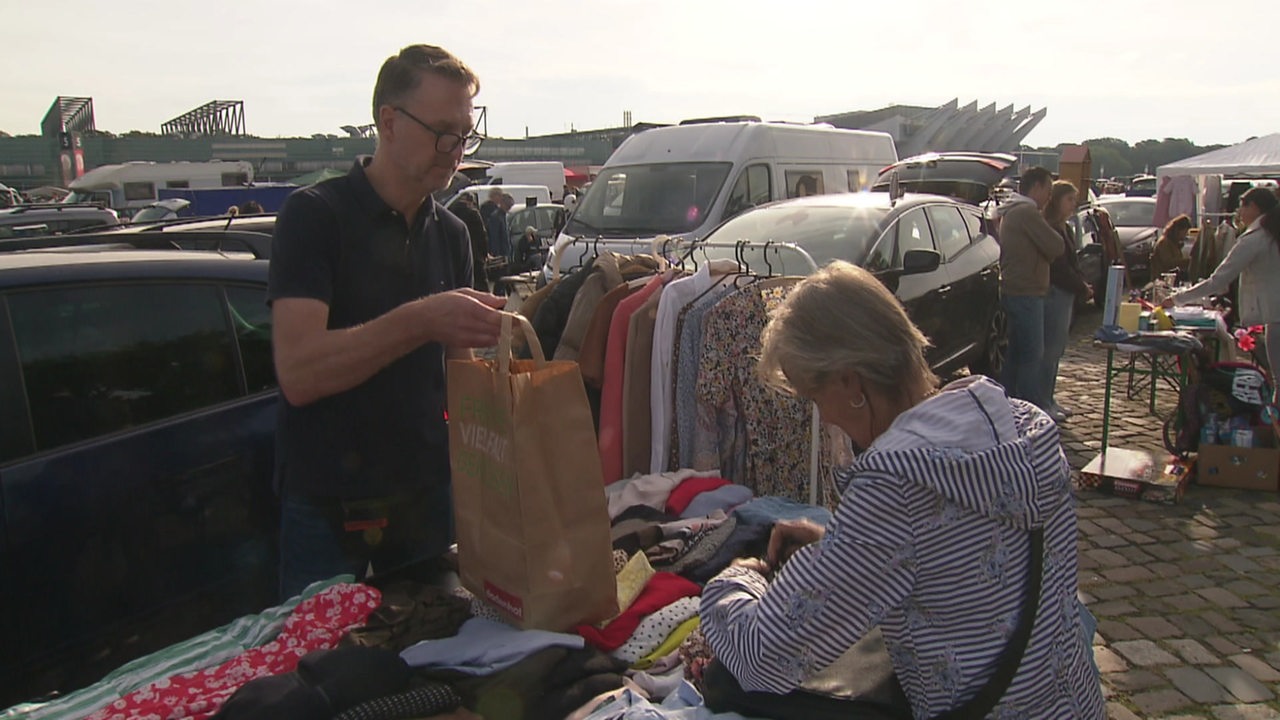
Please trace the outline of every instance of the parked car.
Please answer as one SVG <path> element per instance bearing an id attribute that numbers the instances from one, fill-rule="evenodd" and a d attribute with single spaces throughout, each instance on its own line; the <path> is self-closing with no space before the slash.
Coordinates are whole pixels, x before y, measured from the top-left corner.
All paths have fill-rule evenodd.
<path id="1" fill-rule="evenodd" d="M 116 212 L 97 204 L 87 203 L 39 203 L 18 205 L 0 210 L 0 240 L 7 238 L 45 236 L 79 231 L 88 228 L 104 229 L 119 225 L 120 221 Z"/>
<path id="2" fill-rule="evenodd" d="M 1128 197 L 1153 197 L 1157 194 L 1158 186 L 1158 180 L 1155 176 L 1145 175 L 1133 179 L 1124 194 Z"/>
<path id="3" fill-rule="evenodd" d="M 1156 200 L 1152 198 L 1130 197 L 1103 198 L 1080 210 L 1071 220 L 1072 229 L 1080 244 L 1082 271 L 1097 290 L 1105 287 L 1105 269 L 1098 237 L 1099 228 L 1094 213 L 1103 211 L 1111 218 L 1123 252 L 1132 287 L 1144 285 L 1150 280 L 1150 255 L 1162 229 L 1154 224 Z M 1095 300 L 1100 304 L 1105 300 L 1096 291 Z"/>
<path id="4" fill-rule="evenodd" d="M 874 191 L 888 191 L 895 173 L 904 192 L 946 195 L 976 205 L 995 198 L 994 191 L 1005 180 L 1013 176 L 1017 169 L 1017 158 L 1009 154 L 991 153 L 951 152 L 923 154 L 902 160 L 883 169 L 872 187 Z"/>
<path id="5" fill-rule="evenodd" d="M 927 358 L 938 373 L 947 374 L 966 365 L 974 371 L 998 376 L 1005 347 L 1005 316 L 999 304 L 999 245 L 986 231 L 980 209 L 946 196 L 909 194 L 894 202 L 888 193 L 875 192 L 816 196 L 768 204 L 729 220 L 707 235 L 707 242 L 749 240 L 760 246 L 767 242 L 792 243 L 808 252 L 819 267 L 837 259 L 849 261 L 872 272 L 897 294 L 913 320 L 932 342 Z M 756 247 L 748 250 L 732 248 L 705 248 L 706 256 L 744 259 L 755 272 L 771 270 L 776 274 L 803 275 L 810 270 L 794 252 Z"/>
<path id="6" fill-rule="evenodd" d="M 123 228 L 114 232 L 0 240 L 0 565 L 6 576 L 0 595 L 0 707 L 94 682 L 116 666 L 275 603 L 278 515 L 271 484 L 277 395 L 270 345 L 270 314 L 266 302 L 269 235 L 219 224 L 211 228 L 188 222 L 167 228 Z"/>
<path id="7" fill-rule="evenodd" d="M 559 204 L 540 204 L 532 207 L 515 207 L 508 215 L 508 223 L 513 242 L 523 234 L 527 228 L 532 227 L 536 230 L 545 247 L 554 242 L 556 236 L 565 223 L 566 217 L 566 210 L 564 206 Z"/>

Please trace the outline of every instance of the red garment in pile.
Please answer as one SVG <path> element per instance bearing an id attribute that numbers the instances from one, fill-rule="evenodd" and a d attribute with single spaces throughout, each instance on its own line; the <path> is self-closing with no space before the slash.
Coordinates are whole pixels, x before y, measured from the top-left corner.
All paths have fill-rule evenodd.
<path id="1" fill-rule="evenodd" d="M 302 657 L 313 651 L 335 648 L 347 631 L 364 624 L 367 618 L 382 602 L 378 589 L 358 584 L 339 584 L 301 602 L 286 620 L 280 634 L 271 642 L 253 649 L 216 667 L 177 676 L 159 681 L 132 693 L 88 716 L 87 720 L 140 720 L 144 718 L 163 720 L 202 720 L 214 714 L 242 686 L 255 679 L 293 672 Z"/>
<path id="2" fill-rule="evenodd" d="M 676 517 L 681 516 L 694 499 L 699 495 L 731 484 L 728 480 L 714 477 L 693 477 L 683 481 L 670 495 L 666 502 L 665 512 Z"/>
<path id="3" fill-rule="evenodd" d="M 702 590 L 696 583 L 671 573 L 657 573 L 652 577 L 636 600 L 626 611 L 606 625 L 603 629 L 588 625 L 576 627 L 575 631 L 585 639 L 587 643 L 604 652 L 612 652 L 629 640 L 645 617 L 683 598 L 699 596 Z"/>

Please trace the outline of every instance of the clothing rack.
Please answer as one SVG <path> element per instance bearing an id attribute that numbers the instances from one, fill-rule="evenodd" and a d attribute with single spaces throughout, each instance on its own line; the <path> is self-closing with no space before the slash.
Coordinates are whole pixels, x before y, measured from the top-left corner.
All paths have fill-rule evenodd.
<path id="1" fill-rule="evenodd" d="M 721 241 L 691 240 L 658 236 L 649 243 L 649 253 L 655 260 L 660 268 L 664 269 L 673 265 L 666 256 L 667 251 L 674 249 L 678 256 L 683 248 L 691 253 L 703 248 L 718 248 L 739 250 L 758 249 L 772 272 L 772 266 L 768 264 L 768 252 L 772 250 L 779 255 L 783 250 L 799 255 L 810 273 L 817 272 L 818 266 L 811 254 L 796 244 L 787 242 L 741 240 L 737 241 Z M 570 246 L 581 243 L 590 245 L 593 252 L 597 252 L 599 248 L 614 249 L 626 248 L 633 253 L 645 244 L 641 239 L 622 240 L 599 238 L 574 237 L 557 249 L 553 269 L 553 277 L 558 280 L 561 275 L 561 265 L 565 252 Z M 821 441 L 821 422 L 816 403 L 812 410 L 811 431 L 809 504 L 817 506 L 819 492 Z"/>

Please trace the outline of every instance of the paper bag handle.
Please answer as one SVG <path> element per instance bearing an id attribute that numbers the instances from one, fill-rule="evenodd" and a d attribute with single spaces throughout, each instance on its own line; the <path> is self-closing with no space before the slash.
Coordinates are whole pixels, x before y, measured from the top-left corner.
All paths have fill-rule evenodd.
<path id="1" fill-rule="evenodd" d="M 510 371 L 510 362 L 512 358 L 513 330 L 513 322 L 518 322 L 529 345 L 536 367 L 541 370 L 546 364 L 545 356 L 539 339 L 531 324 L 527 318 L 517 313 L 511 313 L 503 312 L 502 317 L 502 323 L 497 354 L 500 374 L 507 375 Z"/>

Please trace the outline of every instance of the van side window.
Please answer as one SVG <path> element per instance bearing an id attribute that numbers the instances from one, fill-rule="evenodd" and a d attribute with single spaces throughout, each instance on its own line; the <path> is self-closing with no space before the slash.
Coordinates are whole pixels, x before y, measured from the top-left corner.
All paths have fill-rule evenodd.
<path id="1" fill-rule="evenodd" d="M 858 192 L 864 189 L 863 186 L 862 170 L 850 170 L 847 172 L 848 188 L 849 192 Z"/>
<path id="2" fill-rule="evenodd" d="M 165 187 L 169 189 L 187 189 L 191 186 L 188 180 L 169 180 L 165 182 Z"/>
<path id="3" fill-rule="evenodd" d="M 771 176 L 769 167 L 764 164 L 757 164 L 749 167 L 738 179 L 727 201 L 724 219 L 734 216 L 748 209 L 768 202 L 772 199 L 771 186 Z"/>
<path id="4" fill-rule="evenodd" d="M 134 201 L 155 199 L 156 195 L 155 184 L 148 182 L 127 182 L 123 184 L 123 190 L 126 201 Z"/>
<path id="5" fill-rule="evenodd" d="M 221 177 L 221 183 L 223 187 L 234 187 L 248 184 L 249 178 L 246 173 L 223 173 Z"/>
<path id="6" fill-rule="evenodd" d="M 139 285 L 83 286 L 16 292 L 8 296 L 13 329 L 29 404 L 37 450 L 45 450 L 149 423 L 233 399 L 241 394 L 232 341 L 219 287 L 199 284 L 149 284 Z"/>
<path id="7" fill-rule="evenodd" d="M 277 388 L 271 345 L 271 313 L 267 303 L 267 292 L 263 287 L 227 286 L 226 293 L 233 330 L 237 337 L 240 355 L 244 370 L 247 391 L 249 395 Z"/>
<path id="8" fill-rule="evenodd" d="M 785 171 L 787 198 L 793 198 L 824 194 L 825 190 L 823 171 L 819 169 L 790 171 Z"/>

